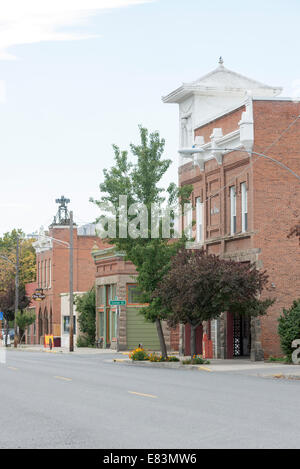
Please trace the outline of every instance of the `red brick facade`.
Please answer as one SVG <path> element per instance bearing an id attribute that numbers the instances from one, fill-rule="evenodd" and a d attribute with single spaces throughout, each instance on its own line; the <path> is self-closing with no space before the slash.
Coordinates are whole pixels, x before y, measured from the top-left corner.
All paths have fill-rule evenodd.
<path id="1" fill-rule="evenodd" d="M 67 245 L 53 241 L 51 247 L 37 252 L 37 287 L 42 288 L 46 298 L 40 302 L 36 302 L 36 316 L 35 335 L 30 334 L 32 344 L 43 344 L 45 334 L 53 334 L 56 338 L 61 338 L 61 293 L 69 293 L 69 249 Z M 79 235 L 75 225 L 73 234 L 74 246 L 74 267 L 73 286 L 74 292 L 85 292 L 94 285 L 96 269 L 91 253 L 96 244 L 100 249 L 106 246 L 97 236 L 85 236 Z M 69 243 L 70 231 L 68 226 L 62 226 L 56 225 L 49 228 L 48 236 Z"/>
<path id="2" fill-rule="evenodd" d="M 267 316 L 258 321 L 252 321 L 252 341 L 260 342 L 265 357 L 281 354 L 277 329 L 277 319 L 284 307 L 288 308 L 299 295 L 300 289 L 300 251 L 297 239 L 288 239 L 287 235 L 300 216 L 300 181 L 285 169 L 268 160 L 244 152 L 234 151 L 223 156 L 223 161 L 221 165 L 214 159 L 206 161 L 203 172 L 191 162 L 179 167 L 179 185 L 193 184 L 194 190 L 192 196 L 194 207 L 196 198 L 200 197 L 204 205 L 204 246 L 208 252 L 246 262 L 255 262 L 258 268 L 268 270 L 271 291 L 263 293 L 276 299 L 276 303 L 271 307 Z M 254 134 L 254 144 L 253 151 L 263 153 L 278 160 L 300 175 L 300 118 L 281 136 L 300 113 L 300 104 L 291 101 L 278 99 L 253 100 Z M 238 129 L 244 108 L 241 107 L 195 130 L 195 136 L 203 136 L 206 144 L 214 128 L 222 128 L 223 136 Z M 248 203 L 248 228 L 242 234 L 241 183 L 246 183 Z M 231 215 L 230 190 L 231 185 L 236 187 L 236 233 L 231 236 L 230 225 Z"/>

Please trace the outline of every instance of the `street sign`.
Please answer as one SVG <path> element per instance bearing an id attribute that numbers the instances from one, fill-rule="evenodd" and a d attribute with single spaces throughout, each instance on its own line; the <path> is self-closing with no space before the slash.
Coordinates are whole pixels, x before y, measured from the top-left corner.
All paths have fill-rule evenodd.
<path id="1" fill-rule="evenodd" d="M 2 322 L 3 318 L 3 312 L 0 312 L 0 319 Z"/>
<path id="2" fill-rule="evenodd" d="M 124 306 L 126 305 L 126 301 L 124 300 L 110 300 L 109 302 L 110 306 Z"/>

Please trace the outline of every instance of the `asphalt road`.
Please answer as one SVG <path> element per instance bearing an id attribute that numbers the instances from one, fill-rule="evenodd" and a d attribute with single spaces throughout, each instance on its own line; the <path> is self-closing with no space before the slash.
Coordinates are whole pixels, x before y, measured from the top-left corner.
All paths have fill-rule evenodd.
<path id="1" fill-rule="evenodd" d="M 211 373 L 204 371 L 193 371 L 136 367 L 112 362 L 113 355 L 108 354 L 86 355 L 51 354 L 34 352 L 8 351 L 6 364 L 0 364 L 0 403 L 1 407 L 0 434 L 0 448 L 104 448 L 108 449 L 161 448 L 300 448 L 300 381 L 276 380 L 262 378 L 241 372 Z"/>

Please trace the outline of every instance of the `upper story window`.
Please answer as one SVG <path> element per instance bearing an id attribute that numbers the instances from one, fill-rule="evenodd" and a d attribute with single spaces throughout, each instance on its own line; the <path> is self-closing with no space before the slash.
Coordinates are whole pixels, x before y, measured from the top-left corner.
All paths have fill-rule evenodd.
<path id="1" fill-rule="evenodd" d="M 40 260 L 38 263 L 38 277 L 37 281 L 38 285 L 38 289 L 40 286 L 41 275 L 40 268 L 41 270 Z"/>
<path id="2" fill-rule="evenodd" d="M 44 263 L 44 271 L 45 269 L 44 276 L 44 288 L 47 288 L 48 286 L 48 277 L 47 264 L 47 260 L 45 260 Z"/>
<path id="3" fill-rule="evenodd" d="M 129 305 L 138 304 L 144 304 L 144 302 L 142 298 L 142 292 L 139 290 L 137 285 L 135 284 L 128 284 L 127 287 L 127 302 Z"/>
<path id="4" fill-rule="evenodd" d="M 51 263 L 51 259 L 49 259 L 48 264 L 49 273 L 48 282 L 48 287 L 51 288 L 52 286 L 52 276 Z"/>
<path id="5" fill-rule="evenodd" d="M 193 223 L 193 211 L 192 204 L 188 203 L 190 204 L 186 204 L 185 209 L 185 217 L 184 215 L 185 221 L 185 234 L 188 239 L 191 239 L 193 235 L 192 231 Z"/>
<path id="6" fill-rule="evenodd" d="M 196 199 L 196 241 L 201 244 L 204 240 L 203 211 L 203 204 L 200 197 L 199 197 L 197 198 Z"/>
<path id="7" fill-rule="evenodd" d="M 41 261 L 41 272 L 40 283 L 40 287 L 43 288 L 44 286 L 44 263 L 45 262 Z"/>
<path id="8" fill-rule="evenodd" d="M 241 185 L 241 200 L 242 220 L 242 232 L 246 232 L 248 229 L 248 201 L 247 186 L 246 182 L 243 182 Z"/>
<path id="9" fill-rule="evenodd" d="M 231 217 L 230 224 L 230 231 L 231 235 L 234 235 L 236 232 L 236 188 L 235 186 L 231 186 L 230 189 L 230 206 L 231 210 L 230 213 Z"/>

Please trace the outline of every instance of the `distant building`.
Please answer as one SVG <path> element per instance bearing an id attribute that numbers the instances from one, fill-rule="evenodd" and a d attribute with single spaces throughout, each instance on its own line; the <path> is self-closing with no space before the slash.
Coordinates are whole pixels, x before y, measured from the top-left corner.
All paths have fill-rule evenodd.
<path id="1" fill-rule="evenodd" d="M 220 318 L 204 325 L 204 330 L 213 344 L 213 357 L 228 358 L 239 356 L 250 356 L 254 359 L 260 359 L 281 353 L 277 328 L 277 320 L 283 308 L 288 308 L 299 295 L 300 287 L 300 252 L 297 239 L 288 239 L 287 235 L 300 216 L 300 181 L 287 170 L 267 159 L 253 155 L 251 151 L 263 153 L 277 160 L 300 175 L 300 102 L 280 97 L 281 88 L 268 86 L 228 70 L 220 59 L 219 68 L 192 83 L 186 83 L 162 99 L 166 103 L 179 104 L 180 150 L 184 150 L 179 159 L 179 186 L 192 184 L 194 188 L 191 199 L 194 209 L 185 222 L 193 220 L 197 223 L 190 229 L 195 241 L 194 247 L 203 247 L 207 252 L 219 255 L 223 258 L 256 264 L 257 268 L 268 271 L 271 291 L 263 293 L 277 299 L 266 317 L 248 320 L 242 314 L 235 318 L 229 311 Z M 181 346 L 188 355 L 190 330 L 187 325 L 180 335 Z M 202 327 L 199 327 L 197 339 L 198 353 L 202 352 Z"/>
<path id="2" fill-rule="evenodd" d="M 36 318 L 34 343 L 43 344 L 45 334 L 53 334 L 57 345 L 61 343 L 61 338 L 65 336 L 69 312 L 62 315 L 62 295 L 69 295 L 69 249 L 68 245 L 70 237 L 69 218 L 67 207 L 68 201 L 63 197 L 56 202 L 60 204 L 58 214 L 46 233 L 42 228 L 34 245 L 37 258 L 37 288 L 42 289 L 45 299 L 36 303 Z M 106 246 L 95 234 L 94 224 L 79 228 L 75 224 L 73 229 L 74 249 L 74 271 L 73 276 L 74 292 L 85 292 L 94 286 L 95 276 L 95 265 L 91 253 L 93 247 L 102 248 Z"/>

